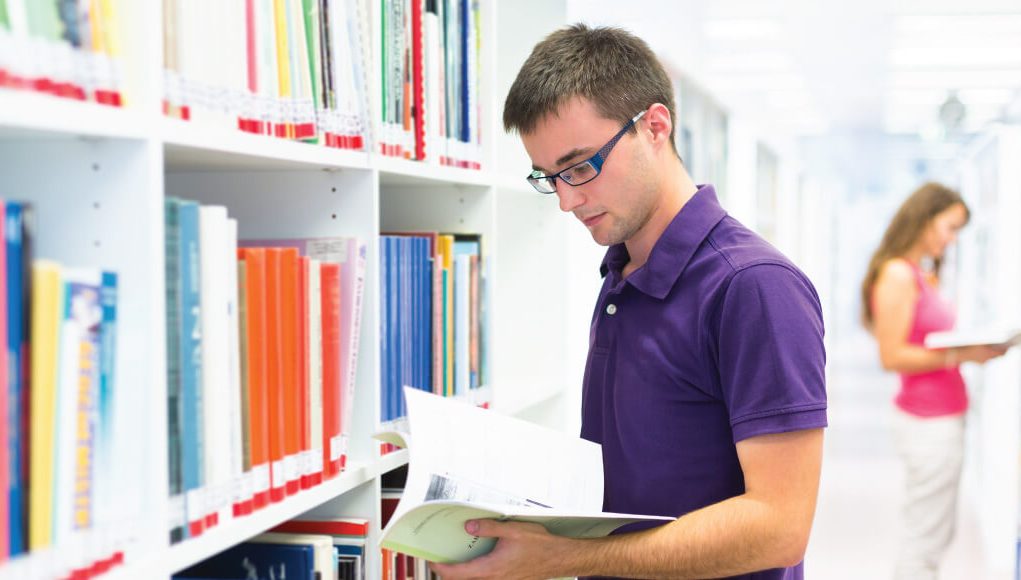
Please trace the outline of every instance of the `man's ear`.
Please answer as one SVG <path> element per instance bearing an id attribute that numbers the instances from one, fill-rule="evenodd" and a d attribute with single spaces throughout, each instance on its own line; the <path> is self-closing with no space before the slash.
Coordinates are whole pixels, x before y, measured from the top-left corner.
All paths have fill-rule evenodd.
<path id="1" fill-rule="evenodd" d="M 646 131 L 651 138 L 653 144 L 657 148 L 663 144 L 669 144 L 673 127 L 670 111 L 664 104 L 659 103 L 655 103 L 649 107 L 649 109 L 640 122 L 639 130 Z"/>

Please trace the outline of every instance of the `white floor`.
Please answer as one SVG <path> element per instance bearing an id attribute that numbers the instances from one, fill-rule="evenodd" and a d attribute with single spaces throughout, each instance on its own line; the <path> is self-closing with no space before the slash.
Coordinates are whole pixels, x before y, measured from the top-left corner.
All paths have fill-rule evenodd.
<path id="1" fill-rule="evenodd" d="M 897 388 L 897 377 L 877 370 L 871 345 L 860 344 L 831 349 L 829 371 L 829 428 L 826 434 L 826 452 L 818 508 L 805 566 L 806 578 L 814 580 L 851 580 L 891 578 L 900 529 L 899 514 L 903 477 L 899 463 L 893 449 L 889 423 L 892 396 Z M 962 501 L 957 535 L 942 566 L 941 578 L 945 580 L 1014 580 L 1013 572 L 992 572 L 984 568 L 978 525 L 966 501 Z"/>

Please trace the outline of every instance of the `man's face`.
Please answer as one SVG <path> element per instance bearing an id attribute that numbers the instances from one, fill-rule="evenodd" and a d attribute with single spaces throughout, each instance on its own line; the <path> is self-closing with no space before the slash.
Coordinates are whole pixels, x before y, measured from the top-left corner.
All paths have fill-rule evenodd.
<path id="1" fill-rule="evenodd" d="M 590 182 L 573 187 L 558 179 L 554 181 L 561 210 L 573 213 L 586 227 L 596 242 L 603 246 L 621 243 L 635 236 L 648 222 L 653 210 L 656 191 L 648 150 L 644 148 L 640 137 L 629 131 L 619 141 L 606 158 L 598 176 Z M 559 115 L 547 115 L 530 134 L 522 135 L 523 144 L 531 159 L 534 168 L 550 175 L 591 157 L 623 127 L 620 122 L 602 117 L 588 100 L 577 98 L 563 106 Z"/>

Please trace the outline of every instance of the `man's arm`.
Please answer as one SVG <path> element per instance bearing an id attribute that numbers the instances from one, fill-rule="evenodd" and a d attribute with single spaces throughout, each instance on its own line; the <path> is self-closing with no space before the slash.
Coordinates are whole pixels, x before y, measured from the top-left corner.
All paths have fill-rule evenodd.
<path id="1" fill-rule="evenodd" d="M 666 525 L 647 531 L 588 540 L 569 539 L 550 535 L 535 524 L 503 523 L 487 520 L 477 522 L 476 535 L 499 537 L 496 547 L 490 554 L 461 565 L 433 565 L 445 580 L 464 578 L 539 578 L 597 575 L 644 578 L 701 578 L 729 576 L 773 568 L 793 566 L 803 559 L 814 514 L 821 470 L 823 437 L 821 428 L 780 434 L 751 437 L 736 444 L 745 480 L 746 493 L 690 513 Z"/>

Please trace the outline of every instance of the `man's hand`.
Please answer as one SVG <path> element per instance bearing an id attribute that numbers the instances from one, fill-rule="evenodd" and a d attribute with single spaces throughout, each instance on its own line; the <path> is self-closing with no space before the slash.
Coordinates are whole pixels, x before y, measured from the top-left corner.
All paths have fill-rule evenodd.
<path id="1" fill-rule="evenodd" d="M 566 540 L 551 534 L 538 524 L 514 522 L 501 522 L 494 520 L 469 520 L 465 525 L 466 532 L 475 536 L 498 538 L 495 547 L 490 553 L 465 563 L 457 564 L 430 564 L 431 568 L 446 580 L 490 579 L 513 580 L 541 580 L 558 575 L 549 567 L 558 561 L 558 546 Z"/>

